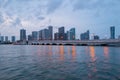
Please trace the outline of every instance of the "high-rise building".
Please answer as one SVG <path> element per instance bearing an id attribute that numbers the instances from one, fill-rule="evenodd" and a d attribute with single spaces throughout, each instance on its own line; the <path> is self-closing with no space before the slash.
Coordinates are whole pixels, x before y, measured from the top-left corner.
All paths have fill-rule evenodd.
<path id="1" fill-rule="evenodd" d="M 98 35 L 94 35 L 93 38 L 94 36 L 94 40 L 99 40 L 100 39 Z"/>
<path id="2" fill-rule="evenodd" d="M 32 35 L 28 35 L 28 41 L 32 41 Z"/>
<path id="3" fill-rule="evenodd" d="M 80 36 L 81 40 L 89 40 L 90 39 L 89 35 L 90 35 L 89 29 L 87 32 L 81 34 Z"/>
<path id="4" fill-rule="evenodd" d="M 60 27 L 58 30 L 58 33 L 62 34 L 66 32 L 65 31 L 64 27 Z"/>
<path id="5" fill-rule="evenodd" d="M 53 27 L 51 26 L 48 27 L 48 33 L 49 31 L 48 36 L 49 34 L 49 40 L 52 40 L 53 38 Z"/>
<path id="6" fill-rule="evenodd" d="M 120 39 L 120 35 L 119 34 L 118 39 Z"/>
<path id="7" fill-rule="evenodd" d="M 21 29 L 20 32 L 20 40 L 22 41 L 26 41 L 26 30 L 25 29 Z"/>
<path id="8" fill-rule="evenodd" d="M 111 26 L 110 29 L 110 35 L 111 35 L 110 39 L 115 39 L 115 26 Z"/>
<path id="9" fill-rule="evenodd" d="M 58 30 L 59 36 L 59 40 L 67 40 L 67 33 L 66 35 L 64 27 L 60 27 Z"/>
<path id="10" fill-rule="evenodd" d="M 67 33 L 64 33 L 64 40 L 67 40 Z"/>
<path id="11" fill-rule="evenodd" d="M 1 41 L 1 32 L 0 34 L 0 43 Z"/>
<path id="12" fill-rule="evenodd" d="M 8 36 L 5 36 L 5 42 L 6 42 L 10 41 L 8 40 Z"/>
<path id="13" fill-rule="evenodd" d="M 59 33 L 54 33 L 54 40 L 59 40 Z"/>
<path id="14" fill-rule="evenodd" d="M 49 30 L 47 29 L 43 29 L 42 32 L 42 40 L 49 40 Z"/>
<path id="15" fill-rule="evenodd" d="M 39 40 L 42 40 L 42 30 L 41 30 L 38 32 L 39 36 Z"/>
<path id="16" fill-rule="evenodd" d="M 70 32 L 70 36 L 69 34 L 70 38 L 69 36 L 70 40 L 75 40 L 75 35 L 76 37 L 75 32 L 75 28 L 71 28 L 69 32 Z"/>
<path id="17" fill-rule="evenodd" d="M 1 36 L 1 42 L 4 42 L 4 36 Z"/>
<path id="18" fill-rule="evenodd" d="M 67 31 L 66 35 L 67 33 L 67 40 L 70 40 L 70 31 Z"/>
<path id="19" fill-rule="evenodd" d="M 38 32 L 37 31 L 33 31 L 32 34 L 32 40 L 37 40 L 38 38 Z"/>
<path id="20" fill-rule="evenodd" d="M 11 39 L 12 42 L 15 42 L 16 41 L 15 36 L 12 36 Z"/>

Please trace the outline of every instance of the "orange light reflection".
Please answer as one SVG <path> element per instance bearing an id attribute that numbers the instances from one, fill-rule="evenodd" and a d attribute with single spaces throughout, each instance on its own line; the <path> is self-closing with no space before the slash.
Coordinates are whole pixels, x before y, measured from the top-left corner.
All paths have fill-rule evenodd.
<path id="1" fill-rule="evenodd" d="M 104 55 L 107 59 L 109 56 L 109 48 L 108 47 L 104 47 Z"/>
<path id="2" fill-rule="evenodd" d="M 72 46 L 72 60 L 75 60 L 76 58 L 76 47 L 74 46 Z"/>
<path id="3" fill-rule="evenodd" d="M 97 69 L 94 62 L 96 61 L 95 49 L 94 46 L 90 46 L 90 54 L 92 62 L 93 68 L 93 72 L 96 72 L 97 70 Z"/>
<path id="4" fill-rule="evenodd" d="M 60 61 L 61 59 L 63 62 L 64 58 L 64 46 L 62 44 L 59 48 L 60 57 Z"/>
<path id="5" fill-rule="evenodd" d="M 51 58 L 52 55 L 52 46 L 50 45 L 48 46 L 49 52 L 48 53 Z"/>
<path id="6" fill-rule="evenodd" d="M 96 59 L 95 56 L 95 50 L 93 46 L 90 46 L 90 55 L 93 63 Z"/>

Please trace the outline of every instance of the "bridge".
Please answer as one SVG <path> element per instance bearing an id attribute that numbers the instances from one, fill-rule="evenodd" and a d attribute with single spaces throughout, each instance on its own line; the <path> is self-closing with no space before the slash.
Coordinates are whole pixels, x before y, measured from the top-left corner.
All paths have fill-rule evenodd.
<path id="1" fill-rule="evenodd" d="M 79 40 L 48 40 L 34 41 L 28 41 L 28 45 L 73 45 L 86 46 L 120 46 L 120 39 L 116 39 L 112 40 L 113 39 L 106 39 L 104 40 L 83 40 L 85 41 Z"/>

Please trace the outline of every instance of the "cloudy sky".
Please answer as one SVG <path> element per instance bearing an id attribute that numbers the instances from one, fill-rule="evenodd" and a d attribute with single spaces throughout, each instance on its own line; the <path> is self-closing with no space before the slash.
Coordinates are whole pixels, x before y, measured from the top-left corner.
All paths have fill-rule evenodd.
<path id="1" fill-rule="evenodd" d="M 25 28 L 27 30 L 27 34 L 30 34 L 32 30 L 33 31 L 39 31 L 40 29 L 47 28 L 48 25 L 53 25 L 54 27 L 54 32 L 57 32 L 57 28 L 63 26 L 65 26 L 66 30 L 68 30 L 73 27 L 77 28 L 76 29 L 77 38 L 79 38 L 80 33 L 82 33 L 89 29 L 92 35 L 93 33 L 98 35 L 102 38 L 111 36 L 109 35 L 110 31 L 109 30 L 110 26 L 116 26 L 116 38 L 120 33 L 120 0 L 0 0 L 0 31 L 2 35 L 7 35 L 9 36 L 14 35 L 18 37 L 19 37 L 19 31 L 21 28 Z"/>

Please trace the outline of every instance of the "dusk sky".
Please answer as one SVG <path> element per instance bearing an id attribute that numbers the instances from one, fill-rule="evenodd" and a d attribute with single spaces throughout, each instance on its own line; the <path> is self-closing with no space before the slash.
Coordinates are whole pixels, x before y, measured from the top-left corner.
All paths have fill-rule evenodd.
<path id="1" fill-rule="evenodd" d="M 58 27 L 65 26 L 65 29 L 68 30 L 73 27 L 77 28 L 76 29 L 76 34 L 78 39 L 80 35 L 80 34 L 84 32 L 89 29 L 91 34 L 93 33 L 98 35 L 102 38 L 106 37 L 105 36 L 109 37 L 110 35 L 110 29 L 109 31 L 110 26 L 115 26 L 116 28 L 116 38 L 119 34 L 120 36 L 120 0 L 0 0 L 0 33 L 3 35 L 10 36 L 15 35 L 19 40 L 19 30 L 23 28 L 27 30 L 27 34 L 29 34 L 33 31 L 39 31 L 40 29 L 47 28 L 48 25 L 52 25 L 54 28 L 54 32 L 57 32 Z"/>

